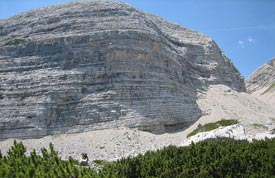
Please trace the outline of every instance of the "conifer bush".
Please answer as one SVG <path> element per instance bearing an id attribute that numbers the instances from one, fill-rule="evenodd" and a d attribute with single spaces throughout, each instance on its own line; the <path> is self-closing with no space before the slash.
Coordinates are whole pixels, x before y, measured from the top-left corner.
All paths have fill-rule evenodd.
<path id="1" fill-rule="evenodd" d="M 38 155 L 34 149 L 29 156 L 25 156 L 26 149 L 22 143 L 18 143 L 14 140 L 14 144 L 4 156 L 0 151 L 0 177 L 7 178 L 21 177 L 50 178 L 61 177 L 76 178 L 80 177 L 103 178 L 158 178 L 169 178 L 200 177 L 198 178 L 209 177 L 275 177 L 275 139 L 263 141 L 254 141 L 250 143 L 246 141 L 239 141 L 228 139 L 217 139 L 202 142 L 185 147 L 170 146 L 154 152 L 150 151 L 141 156 L 141 154 L 135 157 L 123 158 L 114 162 L 104 162 L 100 170 L 95 170 L 86 166 L 80 166 L 78 162 L 71 157 L 67 160 L 61 160 L 51 143 L 49 146 L 49 152 L 46 148 L 41 149 L 41 155 Z"/>

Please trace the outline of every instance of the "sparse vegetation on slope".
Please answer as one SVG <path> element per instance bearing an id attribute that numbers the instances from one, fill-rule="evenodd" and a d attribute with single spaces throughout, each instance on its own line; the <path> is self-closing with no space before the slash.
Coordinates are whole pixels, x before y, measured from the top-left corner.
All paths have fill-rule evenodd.
<path id="1" fill-rule="evenodd" d="M 274 89 L 275 89 L 275 83 L 271 84 L 261 95 L 262 95 Z"/>
<path id="2" fill-rule="evenodd" d="M 268 127 L 262 124 L 254 123 L 253 126 L 255 128 L 261 128 L 267 130 L 268 128 Z"/>
<path id="3" fill-rule="evenodd" d="M 20 44 L 25 42 L 25 40 L 24 39 L 14 38 L 16 39 L 12 39 L 6 42 L 4 45 L 8 46 L 11 45 L 15 45 Z"/>
<path id="4" fill-rule="evenodd" d="M 170 146 L 155 152 L 148 152 L 144 155 L 139 155 L 136 157 L 122 159 L 115 162 L 104 162 L 103 166 L 97 171 L 86 166 L 79 166 L 78 162 L 70 158 L 66 161 L 60 159 L 51 144 L 49 152 L 43 147 L 41 156 L 34 151 L 28 156 L 24 155 L 26 150 L 23 144 L 15 142 L 13 147 L 9 151 L 6 157 L 0 154 L 0 177 L 69 177 L 74 178 L 78 177 L 111 178 L 134 178 L 149 177 L 154 178 L 161 177 L 165 178 L 170 177 L 178 178 L 187 177 L 270 177 L 275 176 L 275 140 L 257 141 L 250 143 L 246 141 L 237 141 L 229 139 L 222 139 L 218 140 L 211 140 L 202 142 L 186 147 L 182 147 Z"/>
<path id="5" fill-rule="evenodd" d="M 219 128 L 221 126 L 227 126 L 237 124 L 239 123 L 238 120 L 233 119 L 229 120 L 221 119 L 223 120 L 218 121 L 214 123 L 209 123 L 204 125 L 200 125 L 200 123 L 197 128 L 189 134 L 188 135 L 187 137 L 190 137 L 200 132 L 205 132 L 213 130 Z"/>

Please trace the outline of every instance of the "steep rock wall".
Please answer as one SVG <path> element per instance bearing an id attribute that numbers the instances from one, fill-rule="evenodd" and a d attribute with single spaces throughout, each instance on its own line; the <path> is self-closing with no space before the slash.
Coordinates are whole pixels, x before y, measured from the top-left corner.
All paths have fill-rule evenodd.
<path id="1" fill-rule="evenodd" d="M 246 86 L 248 91 L 252 92 L 260 89 L 264 87 L 267 87 L 275 83 L 275 58 L 265 64 L 260 67 L 250 75 L 246 81 Z"/>
<path id="2" fill-rule="evenodd" d="M 135 127 L 153 132 L 160 133 L 188 127 L 200 117 L 201 112 L 196 103 L 197 91 L 202 90 L 213 84 L 224 84 L 238 91 L 245 91 L 243 79 L 229 59 L 225 57 L 213 40 L 197 32 L 166 21 L 159 17 L 142 12 L 124 3 L 101 1 L 91 1 L 87 2 L 73 2 L 31 11 L 0 21 L 0 138 L 19 137 L 40 137 L 51 134 L 82 132 L 90 130 L 120 127 Z"/>
<path id="3" fill-rule="evenodd" d="M 256 97 L 266 103 L 274 107 L 275 109 L 275 58 L 263 65 L 250 75 L 246 81 L 245 81 L 248 92 L 252 95 Z"/>

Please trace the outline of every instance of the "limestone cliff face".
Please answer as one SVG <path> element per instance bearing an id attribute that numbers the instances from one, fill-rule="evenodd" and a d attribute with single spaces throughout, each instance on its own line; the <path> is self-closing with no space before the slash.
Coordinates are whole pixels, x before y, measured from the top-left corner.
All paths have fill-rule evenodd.
<path id="1" fill-rule="evenodd" d="M 253 91 L 258 90 L 264 87 L 266 87 L 275 83 L 275 58 L 274 58 L 262 66 L 250 75 L 246 81 L 246 84 L 247 90 L 252 92 Z"/>
<path id="2" fill-rule="evenodd" d="M 39 137 L 51 134 L 81 132 L 89 130 L 120 127 L 135 127 L 153 132 L 164 132 L 187 127 L 200 117 L 201 112 L 196 103 L 197 91 L 203 89 L 212 84 L 224 84 L 238 91 L 245 91 L 243 79 L 232 63 L 220 50 L 213 40 L 197 32 L 166 21 L 159 17 L 142 12 L 124 3 L 114 2 L 88 1 L 90 2 L 75 2 L 34 10 L 0 21 L 0 138 L 19 137 Z"/>
<path id="3" fill-rule="evenodd" d="M 262 66 L 250 75 L 246 81 L 246 86 L 248 91 L 254 96 L 271 105 L 275 108 L 275 58 L 274 58 Z"/>

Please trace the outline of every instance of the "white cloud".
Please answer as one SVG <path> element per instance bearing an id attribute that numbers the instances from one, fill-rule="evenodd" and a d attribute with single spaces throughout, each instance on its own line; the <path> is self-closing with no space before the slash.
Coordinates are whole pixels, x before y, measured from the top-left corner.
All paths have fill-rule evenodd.
<path id="1" fill-rule="evenodd" d="M 240 48 L 244 48 L 246 46 L 244 44 L 245 42 L 241 40 L 239 40 L 238 43 L 238 47 Z"/>
<path id="2" fill-rule="evenodd" d="M 257 40 L 255 39 L 250 36 L 248 36 L 247 39 L 237 41 L 238 46 L 236 47 L 240 48 L 244 48 L 248 45 L 255 42 Z"/>
<path id="3" fill-rule="evenodd" d="M 239 45 L 243 45 L 244 43 L 244 41 L 240 40 L 238 42 Z"/>
<path id="4" fill-rule="evenodd" d="M 256 41 L 257 40 L 253 38 L 249 36 L 248 35 L 247 41 L 250 43 L 252 43 Z"/>

